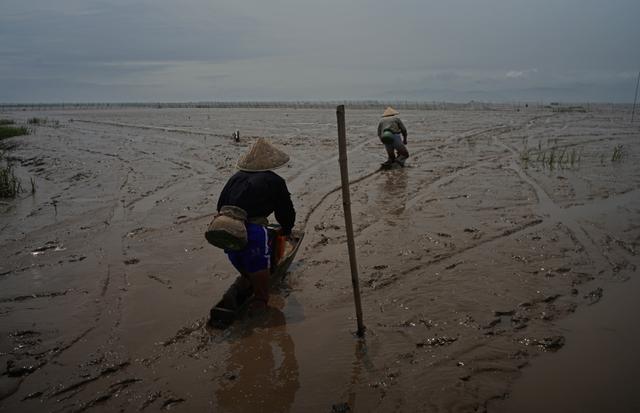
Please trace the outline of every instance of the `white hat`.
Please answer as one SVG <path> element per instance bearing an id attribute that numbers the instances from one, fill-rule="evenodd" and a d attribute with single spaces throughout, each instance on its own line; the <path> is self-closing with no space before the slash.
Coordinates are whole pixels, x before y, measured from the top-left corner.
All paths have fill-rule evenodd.
<path id="1" fill-rule="evenodd" d="M 273 170 L 285 165 L 290 159 L 288 155 L 274 146 L 263 137 L 257 139 L 245 154 L 241 156 L 237 162 L 237 168 L 243 171 L 254 172 Z"/>

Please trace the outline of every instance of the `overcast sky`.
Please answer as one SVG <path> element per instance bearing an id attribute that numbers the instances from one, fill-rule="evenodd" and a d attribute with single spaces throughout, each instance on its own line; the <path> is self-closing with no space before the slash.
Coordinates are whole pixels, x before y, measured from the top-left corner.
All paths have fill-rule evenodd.
<path id="1" fill-rule="evenodd" d="M 436 101 L 587 101 L 632 102 L 640 63 L 640 0 L 347 0 L 2 0 L 0 19 L 0 102 L 103 102 L 285 100 L 357 100 L 366 99 Z"/>

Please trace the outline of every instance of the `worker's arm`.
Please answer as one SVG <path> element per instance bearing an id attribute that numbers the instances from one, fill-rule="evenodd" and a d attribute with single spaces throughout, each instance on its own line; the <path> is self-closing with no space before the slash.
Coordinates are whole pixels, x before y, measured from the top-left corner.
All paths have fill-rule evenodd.
<path id="1" fill-rule="evenodd" d="M 397 123 L 400 128 L 403 138 L 403 143 L 406 144 L 407 144 L 407 137 L 408 135 L 407 130 L 402 121 L 398 118 L 397 119 Z"/>
<path id="2" fill-rule="evenodd" d="M 289 191 L 284 180 L 280 176 L 278 180 L 274 191 L 275 199 L 275 207 L 274 214 L 277 221 L 282 226 L 282 235 L 290 235 L 292 229 L 295 223 L 295 219 L 296 215 Z"/>

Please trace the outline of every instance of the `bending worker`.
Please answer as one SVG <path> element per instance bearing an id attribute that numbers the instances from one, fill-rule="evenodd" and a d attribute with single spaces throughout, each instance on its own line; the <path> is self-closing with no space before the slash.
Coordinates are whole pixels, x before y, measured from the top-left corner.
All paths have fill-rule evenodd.
<path id="1" fill-rule="evenodd" d="M 217 205 L 218 214 L 223 214 L 229 210 L 246 214 L 242 217 L 246 230 L 246 246 L 240 250 L 225 249 L 228 258 L 241 275 L 236 282 L 239 291 L 253 289 L 253 299 L 249 307 L 250 313 L 258 313 L 266 309 L 269 298 L 269 288 L 271 249 L 266 228 L 268 215 L 274 213 L 276 221 L 282 226 L 280 235 L 289 236 L 295 222 L 295 210 L 285 180 L 272 171 L 285 165 L 289 160 L 289 156 L 269 143 L 265 138 L 259 138 L 237 162 L 238 171 L 228 181 L 221 192 Z"/>
<path id="2" fill-rule="evenodd" d="M 383 114 L 379 123 L 377 133 L 379 138 L 385 146 L 388 156 L 388 160 L 381 165 L 386 166 L 390 166 L 395 162 L 403 166 L 409 155 L 405 145 L 407 144 L 407 131 L 402 121 L 398 116 L 400 113 L 391 107 L 387 107 Z M 396 156 L 396 151 L 398 155 Z"/>

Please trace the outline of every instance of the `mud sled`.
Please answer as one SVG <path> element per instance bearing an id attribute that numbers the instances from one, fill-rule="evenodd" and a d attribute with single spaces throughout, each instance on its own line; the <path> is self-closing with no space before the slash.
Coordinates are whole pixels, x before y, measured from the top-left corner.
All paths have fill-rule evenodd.
<path id="1" fill-rule="evenodd" d="M 304 232 L 294 230 L 288 239 L 278 236 L 280 226 L 276 225 L 268 225 L 267 230 L 272 247 L 271 266 L 271 276 L 269 282 L 271 288 L 279 283 L 286 274 L 289 267 L 294 259 L 304 237 Z M 210 311 L 209 326 L 214 328 L 221 329 L 227 328 L 230 325 L 245 312 L 253 295 L 251 289 L 243 291 L 239 288 L 239 280 L 236 280 L 225 293 L 222 298 Z"/>

